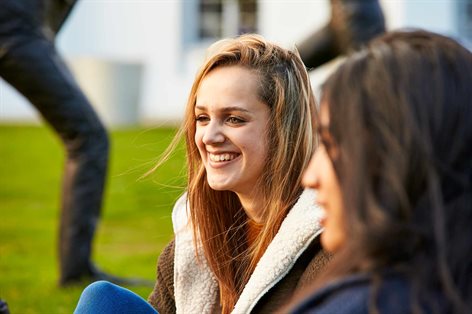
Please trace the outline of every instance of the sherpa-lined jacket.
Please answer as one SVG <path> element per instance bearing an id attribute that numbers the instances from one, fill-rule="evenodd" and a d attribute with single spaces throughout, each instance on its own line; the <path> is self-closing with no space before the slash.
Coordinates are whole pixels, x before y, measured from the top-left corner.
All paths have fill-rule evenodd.
<path id="1" fill-rule="evenodd" d="M 276 235 L 259 262 L 239 298 L 232 313 L 270 313 L 280 309 L 290 299 L 293 294 L 310 283 L 322 269 L 330 258 L 321 248 L 319 237 L 322 230 L 319 223 L 322 213 L 320 208 L 314 205 L 315 195 L 314 191 L 306 190 L 301 195 L 298 201 L 289 212 Z M 172 214 L 175 238 L 164 250 L 159 259 L 157 270 L 157 282 L 154 289 L 149 298 L 149 302 L 160 314 L 175 313 L 220 313 L 218 284 L 208 265 L 202 257 L 197 263 L 195 249 L 193 243 L 193 231 L 187 226 L 188 218 L 186 212 L 186 194 L 177 201 Z"/>

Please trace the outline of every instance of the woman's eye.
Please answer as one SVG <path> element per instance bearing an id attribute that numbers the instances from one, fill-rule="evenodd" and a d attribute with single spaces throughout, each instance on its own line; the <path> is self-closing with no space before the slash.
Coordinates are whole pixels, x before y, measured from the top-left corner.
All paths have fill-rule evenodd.
<path id="1" fill-rule="evenodd" d="M 322 137 L 321 142 L 321 144 L 324 146 L 325 150 L 329 156 L 332 160 L 336 160 L 338 157 L 338 151 L 336 146 L 332 139 L 323 139 Z"/>
<path id="2" fill-rule="evenodd" d="M 209 120 L 208 116 L 204 115 L 200 115 L 196 116 L 195 120 L 198 122 L 200 122 L 200 123 L 209 121 Z"/>
<path id="3" fill-rule="evenodd" d="M 240 124 L 246 122 L 242 119 L 237 117 L 235 117 L 231 116 L 233 117 L 228 117 L 227 122 L 229 122 L 231 124 Z"/>
<path id="4" fill-rule="evenodd" d="M 321 142 L 321 144 L 324 146 L 327 151 L 329 151 L 330 147 L 331 149 L 331 144 L 330 140 L 324 139 L 322 137 Z"/>

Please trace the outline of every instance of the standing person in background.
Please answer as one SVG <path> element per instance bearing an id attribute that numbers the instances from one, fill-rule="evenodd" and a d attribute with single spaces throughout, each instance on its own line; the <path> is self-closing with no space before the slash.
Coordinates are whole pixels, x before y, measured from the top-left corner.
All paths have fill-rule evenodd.
<path id="1" fill-rule="evenodd" d="M 335 253 L 331 263 L 316 282 L 311 294 L 293 309 L 293 313 L 354 313 L 472 313 L 472 84 L 472 53 L 452 39 L 425 31 L 406 31 L 387 34 L 373 41 L 367 48 L 351 56 L 325 83 L 318 120 L 321 144 L 315 153 L 303 179 L 304 186 L 318 190 L 318 203 L 325 209 L 321 242 L 326 250 Z"/>
<path id="2" fill-rule="evenodd" d="M 331 8 L 331 18 L 328 24 L 321 29 L 315 32 L 298 45 L 298 50 L 303 61 L 308 68 L 316 68 L 333 59 L 340 55 L 348 54 L 351 51 L 357 49 L 374 37 L 385 32 L 385 22 L 381 7 L 377 0 L 330 0 Z"/>
<path id="3" fill-rule="evenodd" d="M 327 254 L 320 249 L 319 209 L 314 205 L 315 195 L 312 191 L 303 191 L 301 184 L 302 171 L 306 167 L 315 147 L 314 124 L 315 101 L 307 72 L 298 54 L 280 47 L 256 35 L 245 35 L 232 39 L 222 40 L 210 48 L 208 57 L 198 72 L 189 96 L 183 126 L 180 132 L 186 139 L 188 190 L 175 204 L 172 216 L 175 237 L 159 257 L 156 285 L 148 300 L 158 313 L 271 313 L 277 311 L 297 291 L 308 285 L 321 272 L 328 260 Z M 124 289 L 102 281 L 91 285 L 83 292 L 75 313 L 156 313 L 144 300 Z"/>
<path id="4" fill-rule="evenodd" d="M 54 37 L 61 27 L 76 1 L 54 0 L 2 0 L 0 12 L 0 76 L 26 97 L 58 135 L 64 144 L 67 155 L 65 166 L 62 190 L 62 202 L 59 245 L 60 267 L 60 285 L 65 286 L 83 280 L 105 279 L 116 281 L 121 280 L 98 271 L 91 262 L 92 241 L 99 218 L 108 163 L 109 143 L 106 131 L 89 102 L 74 80 L 72 75 L 57 52 L 54 43 Z"/>

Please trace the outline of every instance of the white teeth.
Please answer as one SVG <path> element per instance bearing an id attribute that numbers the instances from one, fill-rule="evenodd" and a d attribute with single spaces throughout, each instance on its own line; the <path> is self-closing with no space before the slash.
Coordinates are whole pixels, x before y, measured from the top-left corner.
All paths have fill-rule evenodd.
<path id="1" fill-rule="evenodd" d="M 210 152 L 209 157 L 209 159 L 214 162 L 230 161 L 236 158 L 237 156 L 237 154 L 228 153 L 222 154 L 211 154 Z"/>

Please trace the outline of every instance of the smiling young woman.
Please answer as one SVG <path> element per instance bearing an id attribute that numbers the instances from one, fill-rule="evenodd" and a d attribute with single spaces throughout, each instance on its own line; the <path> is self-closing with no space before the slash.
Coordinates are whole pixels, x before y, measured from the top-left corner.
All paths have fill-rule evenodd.
<path id="1" fill-rule="evenodd" d="M 261 191 L 258 187 L 258 180 L 262 177 L 264 168 L 268 159 L 268 143 L 267 139 L 270 114 L 269 107 L 258 96 L 258 83 L 259 77 L 256 71 L 235 65 L 216 68 L 203 79 L 197 93 L 197 102 L 195 108 L 196 126 L 195 139 L 206 173 L 208 184 L 212 189 L 219 191 L 227 190 L 236 193 L 247 215 L 258 223 L 261 219 L 259 209 L 263 208 Z"/>
<path id="2" fill-rule="evenodd" d="M 256 35 L 244 35 L 237 38 L 220 41 L 210 47 L 208 57 L 198 72 L 189 96 L 182 133 L 186 140 L 188 168 L 188 190 L 176 204 L 173 211 L 175 238 L 162 253 L 158 265 L 157 283 L 148 301 L 161 313 L 265 313 L 277 311 L 296 291 L 316 277 L 328 259 L 319 242 L 321 210 L 314 204 L 315 194 L 311 191 L 303 191 L 301 184 L 302 171 L 306 167 L 315 147 L 314 126 L 315 101 L 307 72 L 297 53 L 282 48 Z"/>

